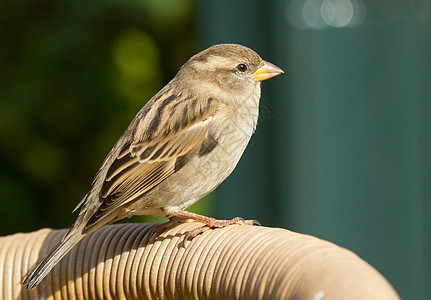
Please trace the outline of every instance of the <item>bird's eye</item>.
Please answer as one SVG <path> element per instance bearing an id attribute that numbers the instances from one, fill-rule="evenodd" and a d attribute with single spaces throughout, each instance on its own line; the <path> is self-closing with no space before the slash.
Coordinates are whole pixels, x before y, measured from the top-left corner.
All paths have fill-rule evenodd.
<path id="1" fill-rule="evenodd" d="M 247 65 L 243 64 L 239 64 L 237 67 L 238 70 L 242 72 L 245 72 L 247 69 Z"/>

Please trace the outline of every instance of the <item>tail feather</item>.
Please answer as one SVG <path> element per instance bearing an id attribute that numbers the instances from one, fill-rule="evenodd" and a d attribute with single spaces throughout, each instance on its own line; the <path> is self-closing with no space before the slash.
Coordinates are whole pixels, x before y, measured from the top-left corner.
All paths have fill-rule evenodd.
<path id="1" fill-rule="evenodd" d="M 23 282 L 23 285 L 26 285 L 28 289 L 32 289 L 40 283 L 56 264 L 80 241 L 87 235 L 76 231 L 73 232 L 69 231 L 66 235 L 54 248 L 51 252 L 46 255 L 43 259 L 26 277 Z"/>

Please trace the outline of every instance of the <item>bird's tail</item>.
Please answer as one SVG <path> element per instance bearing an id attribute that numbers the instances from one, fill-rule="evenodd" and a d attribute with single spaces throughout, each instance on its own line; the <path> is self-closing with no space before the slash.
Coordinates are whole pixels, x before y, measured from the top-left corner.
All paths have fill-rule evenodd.
<path id="1" fill-rule="evenodd" d="M 63 238 L 54 248 L 53 250 L 46 255 L 43 259 L 26 277 L 23 282 L 23 285 L 27 285 L 27 289 L 31 289 L 37 286 L 45 277 L 58 262 L 71 250 L 78 242 L 84 238 L 87 234 L 82 234 L 81 231 L 74 230 L 70 230 Z"/>

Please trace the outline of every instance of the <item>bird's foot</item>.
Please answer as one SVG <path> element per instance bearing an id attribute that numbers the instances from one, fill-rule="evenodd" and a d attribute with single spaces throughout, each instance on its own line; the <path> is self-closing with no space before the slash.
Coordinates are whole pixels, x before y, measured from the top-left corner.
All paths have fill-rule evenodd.
<path id="1" fill-rule="evenodd" d="M 236 217 L 230 220 L 221 220 L 209 217 L 204 216 L 183 210 L 181 210 L 177 212 L 176 211 L 175 216 L 192 220 L 205 224 L 204 226 L 195 229 L 190 231 L 186 234 L 186 238 L 190 237 L 192 238 L 210 229 L 217 228 L 222 228 L 231 225 L 235 224 L 244 225 L 253 225 L 255 224 L 260 226 L 261 224 L 256 220 L 245 220 L 240 217 Z"/>

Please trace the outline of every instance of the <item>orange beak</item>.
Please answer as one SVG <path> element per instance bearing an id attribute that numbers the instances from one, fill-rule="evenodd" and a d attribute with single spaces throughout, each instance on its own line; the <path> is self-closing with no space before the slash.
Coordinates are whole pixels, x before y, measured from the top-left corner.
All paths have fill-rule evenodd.
<path id="1" fill-rule="evenodd" d="M 266 61 L 263 61 L 263 65 L 256 70 L 252 75 L 256 81 L 261 81 L 269 79 L 278 75 L 284 73 L 284 71 L 278 67 Z"/>

